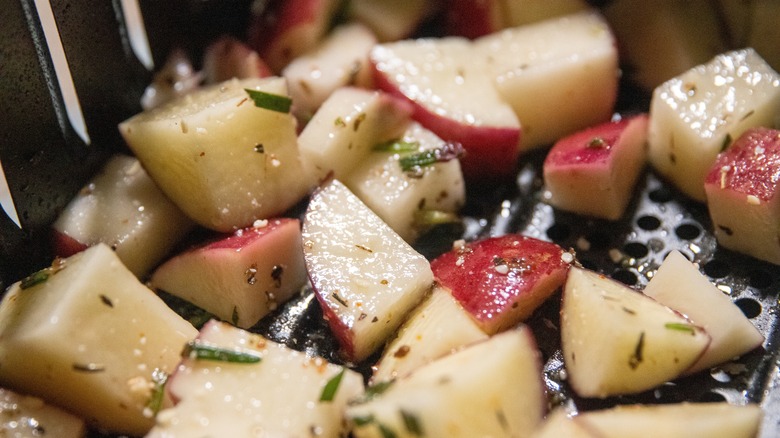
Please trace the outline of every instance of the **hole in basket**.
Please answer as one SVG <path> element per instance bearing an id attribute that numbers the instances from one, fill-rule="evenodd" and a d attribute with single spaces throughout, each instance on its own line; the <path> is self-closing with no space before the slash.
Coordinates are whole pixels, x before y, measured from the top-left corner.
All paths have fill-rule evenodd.
<path id="1" fill-rule="evenodd" d="M 660 188 L 653 190 L 648 194 L 650 199 L 654 202 L 659 203 L 665 203 L 671 201 L 673 197 L 672 191 L 664 187 L 660 187 Z"/>
<path id="2" fill-rule="evenodd" d="M 661 220 L 654 216 L 648 216 L 643 216 L 637 219 L 637 224 L 641 229 L 649 231 L 654 230 L 659 228 L 661 224 Z"/>
<path id="3" fill-rule="evenodd" d="M 740 309 L 747 318 L 754 318 L 760 315 L 762 311 L 762 307 L 759 302 L 751 298 L 740 298 L 735 301 L 735 303 Z"/>
<path id="4" fill-rule="evenodd" d="M 617 271 L 612 274 L 612 278 L 625 284 L 629 286 L 633 286 L 637 284 L 638 280 L 637 276 L 632 272 L 628 270 L 622 269 Z"/>
<path id="5" fill-rule="evenodd" d="M 769 287 L 772 283 L 772 277 L 770 273 L 766 271 L 762 270 L 756 270 L 748 273 L 749 281 L 749 285 L 754 288 L 759 289 L 763 289 Z"/>
<path id="6" fill-rule="evenodd" d="M 571 232 L 570 228 L 564 224 L 556 223 L 547 229 L 546 233 L 548 237 L 554 241 L 562 241 L 566 239 L 570 236 Z"/>
<path id="7" fill-rule="evenodd" d="M 637 242 L 631 242 L 626 244 L 623 248 L 623 252 L 631 257 L 636 259 L 640 259 L 646 257 L 649 251 L 647 246 L 641 243 Z"/>
<path id="8" fill-rule="evenodd" d="M 608 235 L 602 232 L 597 231 L 587 234 L 586 238 L 590 245 L 590 249 L 603 249 L 608 247 L 610 239 Z"/>
<path id="9" fill-rule="evenodd" d="M 679 226 L 675 229 L 675 234 L 681 239 L 688 240 L 692 240 L 696 238 L 700 235 L 701 231 L 699 227 L 693 224 L 683 224 Z"/>
<path id="10" fill-rule="evenodd" d="M 704 402 L 722 402 L 726 401 L 726 398 L 721 394 L 717 392 L 713 391 L 709 391 L 703 394 L 702 394 L 699 401 Z"/>
<path id="11" fill-rule="evenodd" d="M 712 260 L 703 266 L 704 273 L 712 278 L 723 278 L 727 276 L 730 272 L 730 268 L 728 264 L 722 261 L 718 260 Z"/>

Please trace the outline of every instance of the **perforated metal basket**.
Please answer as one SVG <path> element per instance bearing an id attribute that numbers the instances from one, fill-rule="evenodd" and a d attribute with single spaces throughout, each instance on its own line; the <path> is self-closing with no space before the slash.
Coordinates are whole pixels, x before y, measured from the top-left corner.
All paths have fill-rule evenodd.
<path id="1" fill-rule="evenodd" d="M 152 66 L 161 64 L 172 47 L 192 48 L 193 60 L 198 58 L 196 49 L 220 33 L 243 34 L 250 0 L 215 1 L 197 0 L 164 2 L 125 0 L 83 2 L 18 0 L 0 0 L 0 163 L 2 167 L 0 194 L 5 214 L 0 214 L 0 281 L 4 286 L 49 263 L 48 225 L 111 152 L 124 149 L 116 129 L 116 123 L 139 111 L 139 97 L 150 79 Z M 761 438 L 780 436 L 780 378 L 778 372 L 778 291 L 780 287 L 780 267 L 718 248 L 705 207 L 676 192 L 648 170 L 640 181 L 630 208 L 622 220 L 607 223 L 557 211 L 541 201 L 543 152 L 523 157 L 516 178 L 501 186 L 470 187 L 462 226 L 442 227 L 423 237 L 416 247 L 431 258 L 449 249 L 453 240 L 519 232 L 575 249 L 581 264 L 641 289 L 669 251 L 677 249 L 697 263 L 713 283 L 730 296 L 766 337 L 765 346 L 724 367 L 685 378 L 643 394 L 598 401 L 576 398 L 562 377 L 558 327 L 559 300 L 551 299 L 529 321 L 545 357 L 545 376 L 552 404 L 565 404 L 586 410 L 622 403 L 658 403 L 727 400 L 735 404 L 762 403 L 765 413 Z M 310 291 L 306 291 L 257 324 L 253 330 L 297 349 L 321 355 L 340 363 L 336 344 Z M 618 106 L 625 111 L 647 110 L 647 96 L 624 86 Z M 173 307 L 194 321 L 199 312 L 172 297 L 165 297 Z M 147 38 L 137 33 L 142 15 Z M 369 362 L 357 366 L 368 374 Z"/>

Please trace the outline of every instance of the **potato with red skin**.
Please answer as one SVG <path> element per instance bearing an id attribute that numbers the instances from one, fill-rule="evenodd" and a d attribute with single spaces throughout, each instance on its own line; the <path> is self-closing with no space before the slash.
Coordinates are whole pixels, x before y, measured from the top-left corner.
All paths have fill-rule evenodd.
<path id="1" fill-rule="evenodd" d="M 453 246 L 452 250 L 431 261 L 431 268 L 439 284 L 450 289 L 453 295 L 487 334 L 494 334 L 512 327 L 525 320 L 551 295 L 564 283 L 573 256 L 554 243 L 516 234 L 511 234 Z"/>
<path id="2" fill-rule="evenodd" d="M 204 52 L 203 65 L 203 71 L 206 83 L 219 83 L 234 78 L 262 78 L 274 75 L 270 68 L 263 60 L 258 53 L 242 41 L 227 35 L 218 39 L 209 45 Z"/>
<path id="3" fill-rule="evenodd" d="M 780 265 L 780 197 L 778 193 L 777 175 L 780 174 L 780 130 L 764 128 L 752 128 L 737 139 L 731 147 L 718 155 L 707 176 L 704 185 L 709 213 L 713 223 L 715 235 L 720 246 Z"/>
<path id="4" fill-rule="evenodd" d="M 636 182 L 645 165 L 648 118 L 645 113 L 637 116 L 600 124 L 565 137 L 555 143 L 546 158 L 543 166 L 544 178 L 549 195 L 548 201 L 555 207 L 576 213 L 612 220 L 617 220 L 622 217 L 633 193 Z"/>

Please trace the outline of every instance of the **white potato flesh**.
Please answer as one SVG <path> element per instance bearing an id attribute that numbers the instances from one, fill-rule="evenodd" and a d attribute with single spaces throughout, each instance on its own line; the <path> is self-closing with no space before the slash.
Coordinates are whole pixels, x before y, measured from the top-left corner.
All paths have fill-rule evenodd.
<path id="1" fill-rule="evenodd" d="M 397 141 L 418 147 L 411 153 L 397 153 L 382 151 L 372 151 L 343 181 L 354 193 L 395 231 L 408 242 L 413 242 L 427 228 L 420 218 L 427 212 L 456 213 L 465 202 L 465 184 L 459 160 L 453 159 L 423 167 L 420 172 L 405 172 L 399 161 L 401 156 L 448 147 L 447 143 L 414 121 Z"/>
<path id="2" fill-rule="evenodd" d="M 567 414 L 564 408 L 557 408 L 547 416 L 541 426 L 533 433 L 532 438 L 603 438 L 602 435 L 588 427 L 589 425 L 584 422 L 576 415 L 571 415 Z"/>
<path id="3" fill-rule="evenodd" d="M 533 431 L 542 421 L 546 406 L 541 370 L 541 357 L 529 327 L 522 327 L 507 331 L 424 365 L 405 377 L 395 380 L 382 392 L 366 402 L 354 404 L 347 409 L 347 416 L 354 425 L 353 433 L 357 438 L 394 436 L 399 438 L 423 436 L 440 437 L 530 437 Z"/>
<path id="4" fill-rule="evenodd" d="M 704 185 L 705 178 L 718 153 L 726 148 L 748 128 L 759 126 L 769 127 L 780 125 L 780 77 L 753 49 L 744 49 L 721 54 L 704 64 L 699 65 L 661 84 L 654 90 L 651 102 L 648 138 L 649 147 L 648 156 L 650 163 L 662 176 L 688 196 L 702 202 L 706 200 Z"/>
<path id="5" fill-rule="evenodd" d="M 321 181 L 328 176 L 343 178 L 360 164 L 375 145 L 400 137 L 410 122 L 411 108 L 402 101 L 383 92 L 352 87 L 345 87 L 337 90 L 329 96 L 300 134 L 298 141 L 306 173 Z"/>
<path id="6" fill-rule="evenodd" d="M 157 424 L 146 437 L 151 438 L 182 438 L 198 436 L 231 437 L 267 436 L 272 437 L 340 437 L 346 434 L 343 419 L 347 401 L 363 394 L 363 377 L 356 372 L 292 349 L 230 325 L 212 320 L 202 328 L 195 345 L 205 345 L 243 356 L 256 357 L 259 361 L 252 363 L 239 363 L 195 358 L 195 353 L 186 356 L 177 370 L 170 378 L 166 389 L 177 402 L 174 407 L 161 411 L 157 417 Z M 325 387 L 335 380 L 332 392 Z"/>
<path id="7" fill-rule="evenodd" d="M 711 343 L 700 358 L 687 373 L 700 371 L 736 358 L 754 349 L 763 343 L 764 337 L 728 296 L 714 285 L 699 271 L 697 267 L 675 249 L 668 255 L 644 289 L 644 293 L 659 302 L 685 315 L 695 324 L 705 329 L 711 338 Z"/>
<path id="8" fill-rule="evenodd" d="M 140 278 L 144 276 L 165 257 L 178 242 L 194 227 L 194 223 L 174 204 L 168 199 L 151 179 L 136 158 L 123 155 L 115 155 L 106 163 L 101 172 L 97 175 L 75 196 L 53 224 L 55 230 L 87 246 L 101 242 L 111 246 L 127 268 Z"/>
<path id="9" fill-rule="evenodd" d="M 293 115 L 256 106 L 245 88 L 287 98 L 287 88 L 284 78 L 273 78 L 232 80 L 198 90 L 155 109 L 141 113 L 121 123 L 119 129 L 127 143 L 152 178 L 174 203 L 199 224 L 218 231 L 227 232 L 250 225 L 257 219 L 266 219 L 281 214 L 305 196 L 314 181 L 304 173 L 297 145 L 296 121 Z"/>
<path id="10" fill-rule="evenodd" d="M 294 104 L 294 111 L 299 117 L 306 118 L 311 117 L 328 97 L 340 87 L 349 86 L 369 87 L 372 82 L 368 65 L 368 54 L 377 40 L 374 34 L 362 24 L 353 23 L 338 27 L 314 50 L 295 59 L 283 70 L 282 75 L 288 82 L 289 92 Z"/>
<path id="11" fill-rule="evenodd" d="M 452 296 L 449 291 L 439 286 L 434 286 L 431 293 L 408 317 L 393 340 L 389 342 L 377 364 L 371 377 L 371 384 L 390 380 L 403 376 L 425 364 L 455 351 L 465 346 L 489 338 Z"/>
<path id="12" fill-rule="evenodd" d="M 681 315 L 639 292 L 600 274 L 573 266 L 569 271 L 563 294 L 561 314 L 561 336 L 562 348 L 569 384 L 579 396 L 604 398 L 609 396 L 636 393 L 651 389 L 680 376 L 701 356 L 711 339 L 703 330 Z"/>
<path id="13" fill-rule="evenodd" d="M 19 394 L 9 390 L 0 388 L 0 436 L 11 438 L 38 438 L 43 437 L 66 438 L 81 438 L 85 436 L 86 428 L 84 420 L 64 410 L 48 404 L 40 398 Z"/>
<path id="14" fill-rule="evenodd" d="M 400 325 L 409 311 L 418 304 L 434 283 L 429 262 L 398 235 L 338 180 L 331 180 L 314 194 L 305 214 L 302 233 L 305 260 L 309 277 L 328 321 L 348 360 L 357 362 L 366 358 L 384 344 Z"/>
<path id="15" fill-rule="evenodd" d="M 153 426 L 153 416 L 148 407 L 154 387 L 153 373 L 158 370 L 169 374 L 178 365 L 181 348 L 198 333 L 196 329 L 174 312 L 124 266 L 112 250 L 104 244 L 98 244 L 69 258 L 56 261 L 53 266 L 11 286 L 0 306 L 0 384 L 23 393 L 40 397 L 49 402 L 65 408 L 84 418 L 93 426 L 116 434 L 143 435 Z"/>
<path id="16" fill-rule="evenodd" d="M 600 438 L 646 438 L 653 437 L 676 438 L 698 437 L 717 438 L 753 438 L 757 436 L 762 416 L 761 406 L 753 404 L 741 406 L 721 402 L 717 403 L 684 403 L 653 405 L 626 405 L 604 410 L 587 412 L 578 416 L 579 420 L 595 430 Z"/>
<path id="17" fill-rule="evenodd" d="M 202 246 L 177 254 L 156 269 L 149 280 L 150 286 L 187 300 L 224 321 L 229 321 L 240 328 L 248 328 L 299 292 L 306 282 L 306 274 L 301 243 L 300 221 L 292 218 L 282 218 L 263 222 Z"/>
<path id="18" fill-rule="evenodd" d="M 349 17 L 370 27 L 382 42 L 394 41 L 410 37 L 425 18 L 429 16 L 435 7 L 434 2 L 415 0 L 361 0 L 354 2 L 349 2 L 347 12 Z"/>
<path id="19" fill-rule="evenodd" d="M 587 11 L 568 15 L 532 24 L 511 28 L 477 39 L 475 45 L 476 59 L 486 60 L 488 71 L 501 98 L 510 105 L 519 120 L 523 130 L 520 146 L 521 152 L 550 145 L 560 137 L 591 125 L 610 120 L 616 99 L 619 75 L 617 50 L 614 37 L 606 21 L 599 13 Z"/>

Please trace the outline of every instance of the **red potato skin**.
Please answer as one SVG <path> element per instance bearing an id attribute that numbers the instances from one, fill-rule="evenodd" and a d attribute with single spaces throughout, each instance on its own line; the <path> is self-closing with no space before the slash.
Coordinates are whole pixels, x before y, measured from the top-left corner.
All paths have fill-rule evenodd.
<path id="1" fill-rule="evenodd" d="M 544 165 L 564 166 L 568 168 L 574 168 L 584 165 L 607 162 L 611 154 L 611 150 L 619 140 L 625 128 L 632 119 L 624 118 L 619 121 L 605 123 L 579 132 L 563 139 L 555 144 L 546 157 Z M 589 144 L 597 139 L 601 140 L 598 147 L 594 147 Z"/>
<path id="2" fill-rule="evenodd" d="M 762 201 L 766 202 L 772 199 L 778 191 L 777 181 L 780 174 L 780 130 L 759 127 L 750 129 L 742 135 L 725 151 L 719 154 L 705 180 L 705 186 L 719 187 L 728 189 L 735 192 L 755 196 Z M 756 153 L 757 148 L 763 152 Z"/>
<path id="3" fill-rule="evenodd" d="M 511 234 L 472 242 L 443 254 L 431 262 L 431 268 L 437 281 L 450 290 L 453 296 L 476 321 L 487 334 L 494 334 L 512 327 L 525 320 L 550 296 L 563 285 L 571 262 L 563 259 L 564 250 L 556 244 L 521 235 Z M 508 272 L 502 272 L 501 264 L 508 267 Z"/>
<path id="4" fill-rule="evenodd" d="M 508 178 L 515 174 L 519 151 L 518 146 L 521 134 L 521 129 L 486 126 L 476 126 L 464 124 L 452 119 L 438 115 L 408 97 L 377 67 L 376 63 L 372 60 L 371 67 L 376 88 L 411 103 L 413 108 L 412 118 L 444 140 L 458 143 L 462 145 L 465 151 L 464 156 L 460 159 L 464 176 L 469 181 L 493 181 Z"/>
<path id="5" fill-rule="evenodd" d="M 498 31 L 502 28 L 502 24 L 498 22 L 497 18 L 499 17 L 497 10 L 500 6 L 500 0 L 451 0 L 445 12 L 445 31 L 446 35 L 461 36 L 473 39 Z"/>
<path id="6" fill-rule="evenodd" d="M 231 36 L 223 36 L 207 47 L 204 56 L 204 70 L 206 74 L 206 80 L 210 83 L 218 83 L 235 77 L 240 79 L 252 77 L 262 78 L 274 75 L 270 68 L 253 49 L 241 41 Z"/>
<path id="7" fill-rule="evenodd" d="M 63 258 L 69 257 L 88 248 L 89 246 L 58 230 L 54 229 L 52 232 L 52 247 L 55 256 Z"/>

